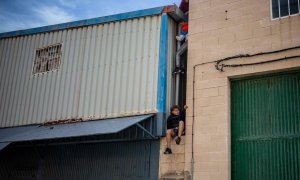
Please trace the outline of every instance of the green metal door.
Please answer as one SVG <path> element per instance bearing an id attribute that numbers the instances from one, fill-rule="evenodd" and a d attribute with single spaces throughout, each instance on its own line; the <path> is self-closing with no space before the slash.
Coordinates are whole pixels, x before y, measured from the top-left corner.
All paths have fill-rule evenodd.
<path id="1" fill-rule="evenodd" d="M 231 147 L 232 179 L 237 180 L 300 180 L 300 72 L 294 72 L 249 79 L 235 80 L 231 82 Z"/>

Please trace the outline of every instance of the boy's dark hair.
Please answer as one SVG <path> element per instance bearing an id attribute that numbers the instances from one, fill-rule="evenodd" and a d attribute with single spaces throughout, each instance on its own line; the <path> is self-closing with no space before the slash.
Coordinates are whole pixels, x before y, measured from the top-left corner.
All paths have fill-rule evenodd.
<path id="1" fill-rule="evenodd" d="M 174 109 L 178 109 L 180 112 L 180 107 L 177 105 L 173 105 L 170 110 L 171 110 L 171 113 Z"/>

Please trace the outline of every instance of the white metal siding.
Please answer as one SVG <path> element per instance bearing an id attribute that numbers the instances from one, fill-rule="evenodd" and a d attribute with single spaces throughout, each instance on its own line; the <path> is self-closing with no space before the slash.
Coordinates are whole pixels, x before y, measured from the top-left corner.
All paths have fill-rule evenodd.
<path id="1" fill-rule="evenodd" d="M 156 112 L 159 40 L 161 21 L 161 16 L 153 16 L 129 20 L 58 31 L 19 37 L 0 39 L 0 103 L 1 127 L 40 123 L 48 121 L 79 118 L 86 119 L 117 117 Z M 57 43 L 62 43 L 62 58 L 59 70 L 41 75 L 32 76 L 32 68 L 36 49 Z"/>
<path id="2" fill-rule="evenodd" d="M 168 67 L 167 90 L 167 103 L 166 112 L 167 116 L 170 112 L 170 109 L 173 104 L 174 106 L 175 100 L 175 79 L 173 73 L 173 72 L 175 68 L 176 48 L 177 41 L 175 37 L 176 37 L 177 33 L 177 23 L 170 17 L 168 17 L 168 63 Z"/>

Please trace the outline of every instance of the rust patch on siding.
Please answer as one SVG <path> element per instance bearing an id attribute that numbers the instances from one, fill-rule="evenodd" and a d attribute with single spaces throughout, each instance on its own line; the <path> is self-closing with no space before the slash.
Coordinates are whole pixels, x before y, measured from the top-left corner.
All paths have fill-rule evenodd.
<path id="1" fill-rule="evenodd" d="M 42 125 L 48 126 L 46 125 L 54 125 L 61 124 L 65 124 L 74 123 L 81 122 L 84 120 L 81 118 L 77 118 L 79 119 L 72 119 L 58 120 L 46 122 Z"/>
<path id="2" fill-rule="evenodd" d="M 175 12 L 176 10 L 176 6 L 174 5 L 167 5 L 169 6 L 165 6 L 162 11 L 162 13 L 164 13 Z"/>

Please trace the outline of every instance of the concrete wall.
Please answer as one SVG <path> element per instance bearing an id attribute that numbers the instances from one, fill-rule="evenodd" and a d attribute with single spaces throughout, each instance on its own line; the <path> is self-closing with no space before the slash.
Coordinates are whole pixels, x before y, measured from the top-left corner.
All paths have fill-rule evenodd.
<path id="1" fill-rule="evenodd" d="M 291 70 L 300 68 L 300 58 L 296 58 L 282 61 L 252 66 L 248 66 L 233 68 L 224 68 L 224 72 L 220 72 L 216 70 L 213 61 L 230 56 L 245 53 L 251 54 L 268 51 L 279 50 L 296 46 L 300 46 L 300 15 L 277 20 L 271 20 L 270 13 L 270 0 L 190 0 L 189 39 L 188 66 L 187 103 L 190 107 L 187 111 L 187 133 L 185 141 L 185 170 L 193 171 L 194 179 L 209 180 L 227 180 L 231 179 L 230 171 L 230 141 L 230 79 L 238 77 L 252 76 L 271 73 Z M 250 63 L 285 57 L 285 56 L 300 55 L 300 48 L 296 49 L 268 55 L 258 56 L 254 58 L 241 58 L 223 62 L 227 64 Z M 194 168 L 192 168 L 192 134 L 193 110 L 194 108 Z M 195 82 L 193 91 L 193 82 L 194 66 L 205 62 L 206 64 L 195 66 Z M 193 109 L 193 93 L 195 100 Z"/>

